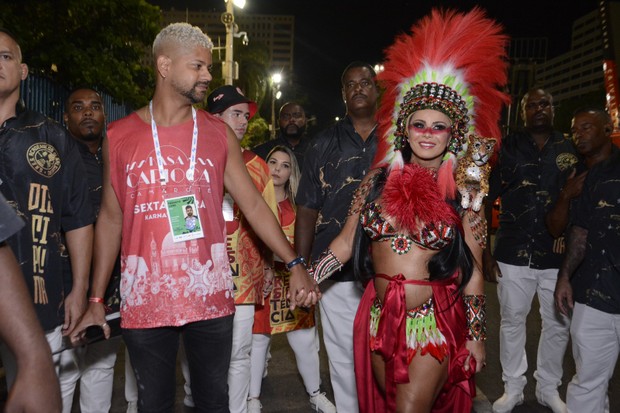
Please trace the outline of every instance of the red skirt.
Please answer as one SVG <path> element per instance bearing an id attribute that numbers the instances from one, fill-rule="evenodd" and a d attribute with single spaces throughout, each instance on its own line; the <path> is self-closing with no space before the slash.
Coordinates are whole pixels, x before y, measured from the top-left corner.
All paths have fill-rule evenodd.
<path id="1" fill-rule="evenodd" d="M 379 325 L 378 335 L 381 339 L 381 348 L 377 350 L 383 357 L 386 364 L 386 394 L 381 393 L 374 378 L 371 363 L 370 337 L 369 330 L 370 308 L 375 300 L 376 294 L 373 281 L 369 283 L 359 305 L 354 324 L 354 353 L 356 380 L 360 413 L 389 413 L 395 411 L 396 384 L 409 383 L 407 356 L 407 344 L 405 339 L 406 311 L 404 284 L 428 285 L 432 287 L 437 326 L 446 339 L 448 346 L 448 378 L 434 404 L 432 413 L 470 413 L 475 395 L 475 358 L 470 358 L 469 370 L 464 370 L 464 362 L 469 353 L 465 346 L 467 331 L 465 313 L 462 297 L 457 291 L 456 276 L 446 280 L 437 281 L 407 280 L 400 274 L 393 277 L 379 274 L 377 276 L 389 280 Z"/>

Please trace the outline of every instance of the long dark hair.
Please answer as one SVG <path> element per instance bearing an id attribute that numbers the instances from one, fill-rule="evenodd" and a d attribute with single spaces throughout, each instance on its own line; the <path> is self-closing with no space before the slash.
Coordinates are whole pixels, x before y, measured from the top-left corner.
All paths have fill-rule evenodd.
<path id="1" fill-rule="evenodd" d="M 464 288 L 471 278 L 474 266 L 472 253 L 465 241 L 461 226 L 455 229 L 455 238 L 450 244 L 437 252 L 428 262 L 429 279 L 432 281 L 445 279 L 452 276 L 458 271 L 461 275 L 460 292 Z M 373 266 L 371 254 L 371 240 L 359 223 L 356 229 L 353 251 L 353 258 L 354 274 L 364 285 L 373 278 L 375 272 Z M 381 194 L 387 180 L 387 171 L 384 167 L 377 177 L 367 196 L 366 202 L 375 201 Z M 458 204 L 456 199 L 451 205 L 456 208 Z"/>

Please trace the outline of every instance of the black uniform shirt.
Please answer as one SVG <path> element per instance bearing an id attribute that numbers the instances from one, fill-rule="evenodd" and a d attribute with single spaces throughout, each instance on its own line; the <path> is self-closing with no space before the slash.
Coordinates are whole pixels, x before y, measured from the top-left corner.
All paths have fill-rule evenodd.
<path id="1" fill-rule="evenodd" d="M 607 313 L 620 314 L 620 150 L 614 146 L 613 154 L 607 160 L 593 166 L 588 173 L 582 191 L 572 215 L 572 223 L 588 230 L 585 258 L 571 279 L 573 290 L 573 296 L 576 301 Z"/>
<path id="2" fill-rule="evenodd" d="M 296 203 L 305 207 L 318 210 L 319 214 L 315 229 L 315 237 L 312 249 L 312 260 L 316 259 L 339 233 L 344 225 L 354 192 L 371 166 L 377 147 L 376 128 L 365 141 L 361 137 L 355 130 L 349 117 L 346 117 L 333 126 L 319 133 L 311 142 L 305 156 L 305 162 L 296 199 Z M 341 271 L 335 273 L 330 279 L 336 281 L 355 281 L 352 269 L 352 264 L 350 260 Z"/>
<path id="3" fill-rule="evenodd" d="M 64 323 L 63 257 L 66 248 L 62 241 L 61 230 L 67 232 L 92 224 L 95 219 L 88 198 L 88 188 L 85 171 L 76 144 L 63 127 L 41 114 L 18 107 L 16 116 L 7 120 L 0 128 L 0 191 L 26 222 L 25 227 L 7 240 L 17 257 L 34 302 L 36 312 L 45 332 L 51 330 Z"/>
<path id="4" fill-rule="evenodd" d="M 97 217 L 101 206 L 103 174 L 102 151 L 101 145 L 99 145 L 97 152 L 93 154 L 88 147 L 83 142 L 75 141 L 80 152 L 85 167 L 89 191 L 89 197 L 90 203 L 95 214 Z M 117 259 L 104 298 L 105 304 L 111 312 L 118 312 L 120 309 L 120 259 Z M 72 277 L 70 263 L 69 260 L 66 264 L 65 277 L 65 282 L 68 290 L 70 290 L 72 283 Z"/>
<path id="5" fill-rule="evenodd" d="M 498 261 L 517 266 L 527 266 L 537 269 L 559 268 L 562 256 L 562 244 L 552 237 L 545 226 L 545 216 L 557 198 L 561 187 L 561 174 L 565 173 L 579 161 L 573 143 L 558 132 L 554 132 L 540 151 L 528 131 L 522 131 L 507 136 L 502 140 L 498 163 L 491 173 L 489 201 L 494 201 L 499 195 L 501 199 L 498 230 L 496 231 L 494 256 Z"/>

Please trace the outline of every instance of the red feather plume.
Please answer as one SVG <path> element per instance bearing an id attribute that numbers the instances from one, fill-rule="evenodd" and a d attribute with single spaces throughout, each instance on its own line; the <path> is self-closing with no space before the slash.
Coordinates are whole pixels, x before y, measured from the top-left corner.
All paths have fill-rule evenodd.
<path id="1" fill-rule="evenodd" d="M 500 137 L 501 133 L 498 123 L 502 106 L 509 102 L 509 97 L 502 90 L 507 82 L 506 44 L 509 38 L 502 33 L 502 27 L 494 21 L 486 17 L 483 10 L 477 7 L 466 13 L 450 10 L 442 10 L 434 9 L 429 16 L 423 18 L 411 27 L 411 34 L 403 34 L 397 37 L 394 44 L 386 49 L 385 54 L 384 71 L 378 75 L 378 80 L 385 89 L 377 115 L 379 121 L 378 132 L 381 139 L 374 162 L 375 166 L 385 166 L 391 163 L 390 151 L 394 151 L 393 138 L 395 115 L 395 108 L 400 105 L 403 93 L 403 84 L 427 68 L 438 69 L 448 66 L 454 69 L 451 74 L 459 76 L 473 99 L 473 108 L 469 107 L 470 124 L 478 135 L 490 137 Z M 442 79 L 427 79 L 442 84 Z"/>
<path id="2" fill-rule="evenodd" d="M 383 203 L 383 209 L 389 217 L 393 218 L 393 222 L 398 223 L 399 228 L 414 232 L 419 229 L 420 224 L 441 222 L 452 225 L 458 225 L 460 220 L 454 209 L 447 203 L 437 184 L 433 175 L 428 169 L 414 164 L 408 164 L 400 170 L 393 170 L 387 180 L 382 193 Z"/>

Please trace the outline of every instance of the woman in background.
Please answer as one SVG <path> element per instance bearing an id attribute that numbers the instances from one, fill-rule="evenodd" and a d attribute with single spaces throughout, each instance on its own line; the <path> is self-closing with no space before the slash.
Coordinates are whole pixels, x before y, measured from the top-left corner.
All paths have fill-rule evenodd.
<path id="1" fill-rule="evenodd" d="M 314 307 L 307 309 L 298 308 L 291 313 L 286 304 L 286 295 L 290 273 L 279 257 L 275 256 L 273 268 L 265 267 L 265 282 L 264 286 L 265 306 L 256 306 L 252 341 L 250 391 L 248 401 L 248 413 L 260 413 L 261 405 L 259 400 L 266 358 L 272 334 L 286 333 L 288 341 L 295 354 L 298 369 L 309 397 L 309 402 L 315 411 L 326 413 L 336 413 L 336 408 L 320 390 L 319 349 L 319 342 L 314 320 Z M 300 174 L 296 159 L 292 151 L 286 146 L 275 146 L 267 157 L 267 163 L 273 180 L 278 208 L 279 221 L 285 234 L 292 246 L 294 237 L 295 215 L 294 200 L 298 185 Z"/>

